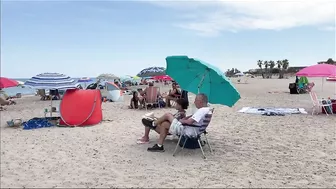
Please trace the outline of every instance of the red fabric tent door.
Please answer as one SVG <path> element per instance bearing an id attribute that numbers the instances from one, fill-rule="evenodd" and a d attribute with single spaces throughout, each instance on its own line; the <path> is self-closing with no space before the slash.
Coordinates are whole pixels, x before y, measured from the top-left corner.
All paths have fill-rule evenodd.
<path id="1" fill-rule="evenodd" d="M 60 110 L 61 118 L 60 125 L 69 126 L 85 126 L 96 125 L 102 121 L 102 107 L 101 109 L 102 102 L 102 98 L 101 94 L 99 90 L 90 90 L 72 89 L 68 89 L 65 93 L 61 102 L 60 106 Z"/>

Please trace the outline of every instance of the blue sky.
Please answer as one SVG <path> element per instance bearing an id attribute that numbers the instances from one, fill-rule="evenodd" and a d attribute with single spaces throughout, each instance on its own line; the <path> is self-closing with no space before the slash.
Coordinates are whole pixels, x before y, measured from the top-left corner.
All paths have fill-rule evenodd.
<path id="1" fill-rule="evenodd" d="M 17 78 L 28 78 L 43 72 L 57 72 L 66 74 L 73 77 L 89 76 L 94 77 L 102 73 L 112 73 L 118 75 L 136 75 L 141 69 L 151 66 L 165 66 L 165 57 L 172 55 L 185 55 L 203 60 L 218 67 L 224 71 L 233 67 L 237 68 L 243 71 L 256 67 L 257 60 L 270 60 L 289 59 L 290 66 L 311 65 L 330 57 L 335 59 L 335 3 L 330 1 L 300 1 L 296 2 L 250 1 L 246 2 L 206 1 L 76 1 L 1 1 L 1 76 Z"/>

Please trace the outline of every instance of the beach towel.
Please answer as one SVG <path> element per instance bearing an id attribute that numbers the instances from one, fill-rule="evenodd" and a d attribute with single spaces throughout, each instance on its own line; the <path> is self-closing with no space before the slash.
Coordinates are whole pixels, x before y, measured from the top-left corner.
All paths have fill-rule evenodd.
<path id="1" fill-rule="evenodd" d="M 243 107 L 242 109 L 237 112 L 251 114 L 256 114 L 270 116 L 282 116 L 290 114 L 307 114 L 307 113 L 304 108 L 284 108 L 266 107 Z"/>
<path id="2" fill-rule="evenodd" d="M 23 129 L 26 130 L 41 128 L 48 127 L 56 126 L 49 121 L 53 119 L 54 118 L 34 118 L 27 121 L 28 122 L 23 122 Z"/>

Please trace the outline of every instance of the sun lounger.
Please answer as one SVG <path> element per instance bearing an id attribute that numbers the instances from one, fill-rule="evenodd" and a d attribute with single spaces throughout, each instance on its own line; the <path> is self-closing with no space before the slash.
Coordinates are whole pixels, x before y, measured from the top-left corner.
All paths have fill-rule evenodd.
<path id="1" fill-rule="evenodd" d="M 51 96 L 50 95 L 46 95 L 46 91 L 43 89 L 38 89 L 38 95 L 42 97 L 41 98 L 40 100 L 51 100 Z"/>

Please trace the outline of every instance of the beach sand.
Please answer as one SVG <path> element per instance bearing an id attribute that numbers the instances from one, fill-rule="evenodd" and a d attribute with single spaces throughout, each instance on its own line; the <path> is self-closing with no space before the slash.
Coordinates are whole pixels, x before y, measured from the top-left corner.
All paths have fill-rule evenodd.
<path id="1" fill-rule="evenodd" d="M 208 130 L 209 134 L 208 138 L 214 150 L 211 155 L 206 145 L 204 149 L 208 159 L 202 159 L 200 150 L 191 150 L 185 149 L 173 158 L 172 153 L 176 144 L 176 140 L 165 140 L 165 153 L 149 153 L 146 149 L 156 143 L 158 137 L 157 133 L 151 133 L 151 143 L 143 145 L 136 144 L 137 138 L 142 136 L 145 127 L 141 124 L 141 117 L 147 112 L 143 110 L 130 110 L 126 108 L 129 103 L 130 96 L 125 96 L 125 101 L 116 103 L 103 103 L 104 121 L 100 124 L 92 127 L 76 128 L 64 128 L 56 127 L 27 130 L 20 128 L 10 128 L 6 126 L 6 121 L 16 118 L 27 120 L 34 117 L 42 117 L 44 108 L 48 107 L 50 102 L 40 101 L 38 97 L 29 97 L 18 99 L 16 105 L 8 106 L 6 111 L 1 112 L 1 188 L 13 187 L 40 188 L 60 187 L 64 188 L 101 187 L 200 187 L 204 188 L 249 187 L 265 187 L 269 188 L 286 187 L 316 188 L 321 187 L 327 188 L 336 187 L 336 116 L 317 115 L 311 116 L 312 103 L 308 94 L 296 95 L 289 95 L 288 84 L 295 79 L 250 79 L 248 84 L 235 84 L 236 88 L 240 91 L 242 98 L 233 108 L 215 105 L 215 113 Z M 309 114 L 278 116 L 266 116 L 237 113 L 244 106 L 305 108 Z M 324 89 L 322 93 L 320 79 L 315 79 L 315 90 L 320 97 L 332 97 L 336 92 L 335 83 L 324 82 Z M 156 116 L 168 111 L 174 113 L 173 109 L 154 110 Z M 194 95 L 191 95 L 189 102 L 193 102 Z M 276 91 L 276 93 L 267 93 L 271 91 Z"/>

